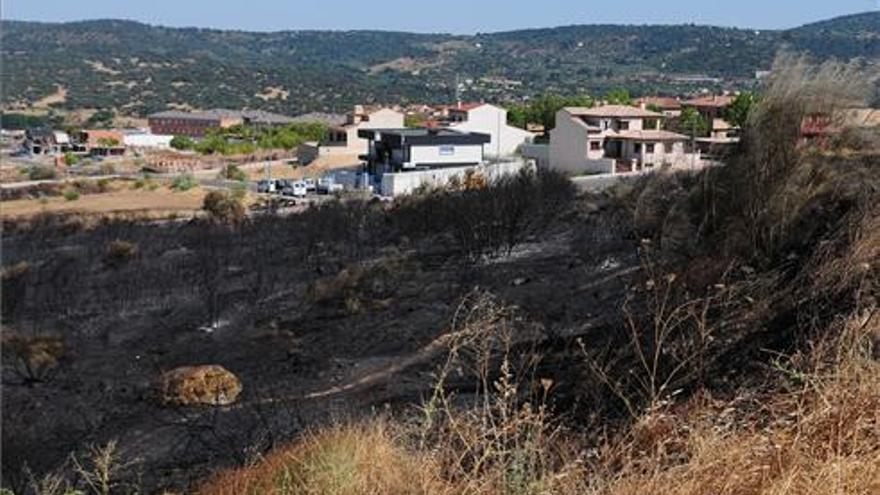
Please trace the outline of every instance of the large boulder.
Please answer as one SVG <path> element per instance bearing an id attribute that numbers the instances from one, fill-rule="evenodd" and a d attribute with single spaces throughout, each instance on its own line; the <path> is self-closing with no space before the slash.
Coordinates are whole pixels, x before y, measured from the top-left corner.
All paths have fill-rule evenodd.
<path id="1" fill-rule="evenodd" d="M 157 385 L 159 398 L 164 404 L 179 405 L 228 405 L 235 402 L 242 389 L 241 381 L 233 373 L 218 365 L 204 365 L 200 366 L 186 366 L 173 369 L 162 374 Z"/>

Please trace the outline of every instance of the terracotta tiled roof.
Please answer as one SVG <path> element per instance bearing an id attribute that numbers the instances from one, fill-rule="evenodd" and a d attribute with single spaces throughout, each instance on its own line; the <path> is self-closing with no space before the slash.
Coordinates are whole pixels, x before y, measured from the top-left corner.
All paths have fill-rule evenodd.
<path id="1" fill-rule="evenodd" d="M 681 108 L 681 103 L 677 98 L 671 97 L 651 96 L 640 98 L 635 101 L 639 104 L 643 104 L 647 106 L 656 106 L 664 110 L 677 110 Z"/>
<path id="2" fill-rule="evenodd" d="M 647 141 L 683 141 L 689 139 L 685 135 L 663 130 L 628 130 L 624 131 L 618 131 L 608 137 L 630 140 Z"/>
<path id="3" fill-rule="evenodd" d="M 565 110 L 569 113 L 576 116 L 595 117 L 600 118 L 604 117 L 619 118 L 661 118 L 665 116 L 659 113 L 636 107 L 625 105 L 607 105 L 598 107 L 566 107 Z"/>
<path id="4" fill-rule="evenodd" d="M 701 97 L 693 99 L 687 100 L 681 102 L 682 106 L 705 107 L 727 107 L 733 102 L 734 98 L 733 96 L 725 95 L 713 95 L 711 96 Z"/>
<path id="5" fill-rule="evenodd" d="M 87 136 L 87 144 L 91 147 L 99 147 L 103 146 L 100 140 L 116 140 L 117 146 L 122 146 L 123 140 L 123 134 L 118 131 L 97 129 L 99 130 L 85 130 L 84 132 Z"/>

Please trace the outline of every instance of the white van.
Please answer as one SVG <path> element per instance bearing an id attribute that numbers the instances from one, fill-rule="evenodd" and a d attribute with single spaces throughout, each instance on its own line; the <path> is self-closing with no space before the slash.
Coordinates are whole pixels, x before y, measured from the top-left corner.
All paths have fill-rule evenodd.
<path id="1" fill-rule="evenodd" d="M 307 196 L 308 190 L 306 184 L 302 181 L 293 182 L 281 192 L 284 196 L 303 197 Z"/>

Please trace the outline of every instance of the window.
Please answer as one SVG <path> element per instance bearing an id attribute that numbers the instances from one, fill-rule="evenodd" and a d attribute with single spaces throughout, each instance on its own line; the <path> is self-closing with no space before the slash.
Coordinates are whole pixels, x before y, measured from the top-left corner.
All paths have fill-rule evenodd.
<path id="1" fill-rule="evenodd" d="M 620 121 L 618 125 L 620 130 L 628 130 L 629 128 L 629 121 Z"/>
<path id="2" fill-rule="evenodd" d="M 601 149 L 601 143 L 598 141 L 590 141 L 590 150 L 596 151 Z"/>
<path id="3" fill-rule="evenodd" d="M 673 143 L 671 142 L 668 142 L 664 143 L 664 152 L 668 154 L 672 153 L 673 151 Z"/>
<path id="4" fill-rule="evenodd" d="M 633 146 L 634 153 L 637 153 L 635 154 L 641 153 L 642 145 L 641 143 L 634 143 Z"/>
<path id="5" fill-rule="evenodd" d="M 654 153 L 655 145 L 654 143 L 646 143 L 645 146 L 645 152 L 648 153 Z"/>
<path id="6" fill-rule="evenodd" d="M 659 121 L 655 119 L 647 119 L 645 120 L 644 121 L 643 128 L 649 130 L 654 130 L 659 129 L 658 123 Z"/>
<path id="7" fill-rule="evenodd" d="M 442 156 L 451 156 L 455 154 L 455 150 L 454 146 L 450 145 L 442 145 L 440 146 L 439 147 L 439 155 Z"/>

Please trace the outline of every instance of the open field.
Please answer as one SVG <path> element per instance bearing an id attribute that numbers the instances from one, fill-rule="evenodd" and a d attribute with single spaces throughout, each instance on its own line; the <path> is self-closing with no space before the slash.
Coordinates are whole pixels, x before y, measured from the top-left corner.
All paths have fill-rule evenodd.
<path id="1" fill-rule="evenodd" d="M 81 195 L 78 200 L 70 201 L 61 196 L 36 199 L 20 199 L 0 203 L 0 215 L 4 218 L 20 218 L 46 213 L 69 213 L 108 214 L 124 212 L 143 211 L 149 212 L 150 216 L 160 217 L 172 214 L 180 214 L 193 213 L 201 209 L 204 197 L 207 192 L 205 188 L 196 188 L 182 192 L 175 192 L 163 186 L 152 191 L 143 189 L 133 190 L 121 190 L 105 193 Z"/>

